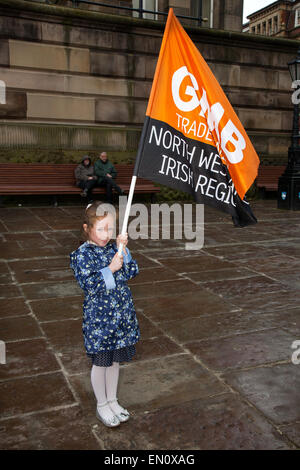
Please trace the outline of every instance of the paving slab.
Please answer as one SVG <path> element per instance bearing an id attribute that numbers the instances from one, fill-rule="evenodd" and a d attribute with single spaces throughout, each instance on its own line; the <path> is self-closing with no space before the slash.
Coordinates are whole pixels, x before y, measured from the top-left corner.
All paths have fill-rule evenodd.
<path id="1" fill-rule="evenodd" d="M 114 433 L 110 433 L 106 430 L 95 430 L 96 434 L 103 440 L 105 449 L 116 450 L 132 450 L 136 449 L 159 450 L 273 450 L 287 450 L 295 447 L 255 410 L 243 403 L 238 396 L 231 394 L 223 394 L 215 397 L 205 397 L 195 400 L 185 401 L 180 404 L 167 407 L 147 413 L 142 413 L 126 423 L 126 432 L 116 428 Z"/>
<path id="2" fill-rule="evenodd" d="M 4 222 L 0 222 L 0 233 L 4 233 L 8 231 L 8 228 L 2 223 Z"/>
<path id="3" fill-rule="evenodd" d="M 1 418 L 11 417 L 35 411 L 35 412 L 59 406 L 68 405 L 75 403 L 74 397 L 65 378 L 61 372 L 51 372 L 49 373 L 26 377 L 22 377 L 0 382 L 1 406 Z"/>
<path id="4" fill-rule="evenodd" d="M 39 259 L 23 261 L 19 261 L 9 262 L 8 264 L 19 284 L 46 281 L 55 281 L 59 282 L 63 280 L 73 280 L 74 277 L 68 265 L 69 260 L 64 257 L 56 257 L 58 258 Z"/>
<path id="5" fill-rule="evenodd" d="M 6 420 L 2 420 L 0 424 L 0 448 L 7 450 L 96 450 L 101 449 L 101 444 L 94 435 L 91 428 L 86 422 L 80 406 L 76 405 L 60 409 L 36 414 L 32 414 Z"/>
<path id="6" fill-rule="evenodd" d="M 20 377 L 60 370 L 60 366 L 56 359 L 54 354 L 44 338 L 40 338 L 34 339 L 20 341 L 8 342 L 6 344 L 6 364 L 0 366 L 0 379 L 10 379 L 16 377 Z"/>
<path id="7" fill-rule="evenodd" d="M 145 360 L 152 359 L 160 357 L 164 357 L 176 354 L 180 354 L 182 352 L 182 348 L 178 345 L 171 339 L 161 334 L 160 336 L 152 338 L 141 339 L 136 346 L 136 360 Z"/>
<path id="8" fill-rule="evenodd" d="M 13 298 L 20 297 L 21 295 L 21 291 L 19 286 L 17 285 L 13 285 L 12 283 L 10 284 L 0 284 L 0 298 Z"/>
<path id="9" fill-rule="evenodd" d="M 8 268 L 7 263 L 3 262 L 0 262 L 0 285 L 3 284 L 9 284 L 13 282 L 13 279 L 11 274 Z"/>
<path id="10" fill-rule="evenodd" d="M 127 449 L 300 449 L 299 366 L 292 363 L 293 343 L 300 339 L 300 301 L 299 280 L 300 264 L 299 212 L 278 210 L 275 200 L 253 201 L 252 209 L 259 221 L 257 225 L 240 229 L 235 228 L 227 215 L 205 206 L 204 229 L 204 247 L 200 250 L 185 250 L 185 239 L 157 240 L 145 239 L 129 240 L 129 249 L 139 265 L 140 274 L 129 282 L 141 330 L 141 339 L 136 345 L 137 353 L 131 362 L 121 364 L 118 394 L 121 404 L 131 411 L 131 419 L 115 430 L 107 429 L 95 416 L 96 402 L 90 379 L 91 363 L 85 353 L 81 329 L 83 293 L 77 284 L 69 267 L 69 254 L 80 245 L 80 226 L 86 203 L 74 206 L 0 207 L 0 339 L 6 343 L 6 364 L 0 364 L 0 447 L 6 449 Z M 193 222 L 189 229 L 201 230 L 202 226 Z M 157 227 L 160 234 L 167 227 Z M 170 223 L 171 234 L 176 225 Z"/>
<path id="11" fill-rule="evenodd" d="M 242 292 L 244 296 L 245 295 L 257 296 L 271 293 L 275 293 L 282 290 L 289 290 L 289 287 L 282 283 L 278 281 L 274 280 L 267 276 L 263 275 L 258 275 L 250 277 L 239 279 L 231 280 L 227 280 L 217 281 L 213 283 L 203 283 L 202 287 L 206 288 L 217 295 L 221 296 L 226 299 L 231 300 L 236 298 L 236 297 L 240 298 Z"/>
<path id="12" fill-rule="evenodd" d="M 178 273 L 199 272 L 210 270 L 214 270 L 229 268 L 233 267 L 231 263 L 221 260 L 216 257 L 204 255 L 199 256 L 195 256 L 185 257 L 183 262 L 182 257 L 174 258 L 158 258 L 157 260 L 163 265 L 169 268 L 174 270 Z"/>
<path id="13" fill-rule="evenodd" d="M 133 295 L 134 299 L 145 298 L 151 299 L 160 296 L 166 296 L 170 297 L 175 294 L 182 293 L 182 295 L 189 292 L 200 288 L 196 284 L 186 279 L 179 278 L 178 280 L 166 281 L 154 281 L 150 283 L 142 284 L 131 284 L 131 281 L 128 282 Z"/>
<path id="14" fill-rule="evenodd" d="M 56 355 L 59 359 L 63 367 L 68 374 L 78 373 L 86 370 L 87 366 L 90 362 L 86 356 L 83 340 L 82 331 L 82 318 L 63 320 L 47 322 L 41 323 L 41 327 L 48 341 Z"/>
<path id="15" fill-rule="evenodd" d="M 148 258 L 148 259 L 152 259 L 156 261 L 159 259 L 170 258 L 181 258 L 179 259 L 186 258 L 192 258 L 193 254 L 195 254 L 195 250 L 186 250 L 184 245 L 176 247 L 176 249 L 171 248 L 167 248 L 163 250 L 159 249 L 153 249 L 149 251 L 144 251 L 140 250 L 144 256 Z M 196 250 L 196 255 L 199 256 L 206 256 L 205 250 L 201 249 L 203 250 Z"/>
<path id="16" fill-rule="evenodd" d="M 167 281 L 178 280 L 179 278 L 178 274 L 172 270 L 161 266 L 157 267 L 150 267 L 139 270 L 139 275 L 134 278 L 130 280 L 130 285 L 142 284 L 147 283 L 153 283 L 153 279 L 160 281 Z"/>
<path id="17" fill-rule="evenodd" d="M 0 299 L 0 318 L 3 318 L 11 316 L 15 317 L 16 316 L 23 316 L 30 313 L 30 309 L 24 298 L 20 297 L 21 298 L 12 298 Z"/>
<path id="18" fill-rule="evenodd" d="M 239 312 L 213 315 L 205 315 L 197 317 L 171 321 L 162 321 L 159 325 L 161 329 L 180 344 L 186 343 L 191 340 L 197 340 L 210 338 L 215 339 L 222 337 L 231 336 L 238 334 L 255 332 L 272 328 L 272 323 L 274 319 L 274 315 L 270 314 L 260 315 L 253 315 L 240 309 Z"/>
<path id="19" fill-rule="evenodd" d="M 221 280 L 233 280 L 256 276 L 256 273 L 247 268 L 229 268 L 227 269 L 204 270 L 200 272 L 193 272 L 185 273 L 185 277 L 197 283 L 213 282 Z"/>
<path id="20" fill-rule="evenodd" d="M 132 257 L 134 254 L 134 258 L 137 262 L 139 267 L 141 267 L 145 269 L 148 268 L 159 268 L 160 266 L 160 264 L 155 260 L 151 258 L 146 256 L 142 253 L 140 253 L 134 250 L 130 247 L 130 252 L 132 253 Z"/>
<path id="21" fill-rule="evenodd" d="M 62 320 L 70 318 L 82 318 L 82 306 L 84 298 L 82 294 L 77 296 L 65 298 L 63 297 L 48 298 L 46 302 L 43 298 L 39 300 L 31 300 L 29 303 L 33 313 L 37 318 L 40 323 L 49 321 Z"/>
<path id="22" fill-rule="evenodd" d="M 5 241 L 16 241 L 22 243 L 27 243 L 27 242 L 36 244 L 37 243 L 41 242 L 45 242 L 45 238 L 44 233 L 38 232 L 6 232 L 4 236 Z"/>
<path id="23" fill-rule="evenodd" d="M 280 328 L 293 334 L 295 339 L 300 339 L 300 307 L 288 309 L 286 308 L 279 309 L 274 311 L 273 321 L 274 326 L 278 326 Z"/>
<path id="24" fill-rule="evenodd" d="M 300 292 L 296 290 L 286 290 L 286 286 L 282 285 L 282 289 L 274 292 L 267 293 L 262 290 L 254 296 L 251 292 L 243 293 L 243 295 L 233 297 L 229 300 L 232 304 L 249 312 L 254 313 L 271 313 L 278 310 L 283 311 L 293 308 L 299 307 L 300 303 Z"/>
<path id="25" fill-rule="evenodd" d="M 42 247 L 35 247 L 34 241 L 29 248 L 22 247 L 19 242 L 20 241 L 12 241 L 2 242 L 0 246 L 0 258 L 6 260 L 15 260 L 27 258 L 27 259 L 32 258 L 40 257 L 55 256 L 57 251 L 59 247 L 55 246 L 48 246 L 46 242 Z"/>
<path id="26" fill-rule="evenodd" d="M 300 420 L 299 392 L 300 382 L 300 367 L 291 363 L 285 364 L 277 364 L 270 367 L 261 367 L 249 370 L 231 372 L 224 375 L 226 382 L 235 388 L 267 417 L 277 424 L 287 424 L 296 422 Z"/>
<path id="27" fill-rule="evenodd" d="M 261 242 L 260 246 L 269 249 L 274 250 L 274 253 L 280 254 L 283 256 L 289 256 L 293 257 L 298 258 L 300 257 L 300 243 L 299 234 L 298 236 L 292 239 L 287 238 L 283 236 L 279 239 L 275 241 L 263 242 Z"/>
<path id="28" fill-rule="evenodd" d="M 145 360 L 139 360 L 135 359 L 120 370 L 119 387 L 118 385 L 120 403 L 134 412 L 155 410 L 197 398 L 217 395 L 227 391 L 227 387 L 214 375 L 205 369 L 188 354 L 178 354 L 164 357 Z M 69 379 L 76 393 L 80 398 L 83 406 L 92 413 L 91 418 L 95 422 L 94 414 L 95 404 L 95 400 L 93 392 L 90 385 L 90 370 L 86 373 L 70 375 Z"/>
<path id="29" fill-rule="evenodd" d="M 283 284 L 286 288 L 291 288 L 296 291 L 296 290 L 299 291 L 300 287 L 300 266 L 295 266 L 297 267 L 291 267 L 287 269 L 283 269 L 279 270 L 277 269 L 273 271 L 274 270 L 267 271 L 267 275 L 274 280 L 278 281 Z M 300 262 L 300 257 L 299 260 Z"/>
<path id="30" fill-rule="evenodd" d="M 42 332 L 40 327 L 33 317 L 29 315 L 24 316 L 20 316 L 14 317 L 11 316 L 0 319 L 1 340 L 5 341 L 9 341 L 40 337 L 42 336 Z"/>
<path id="31" fill-rule="evenodd" d="M 150 303 L 147 298 L 145 299 L 136 299 L 135 304 L 137 311 L 142 313 L 153 321 L 158 323 L 175 320 L 185 320 L 192 317 L 197 317 L 208 314 L 231 312 L 239 310 L 240 309 L 217 297 L 206 290 L 199 288 L 189 293 L 190 294 L 186 297 L 182 295 L 165 296 L 156 296 Z"/>
<path id="32" fill-rule="evenodd" d="M 290 425 L 286 425 L 280 426 L 277 428 L 285 435 L 294 443 L 297 448 L 300 448 L 300 423 L 298 422 L 299 423 L 294 423 Z"/>
<path id="33" fill-rule="evenodd" d="M 279 271 L 289 269 L 293 269 L 300 270 L 300 259 L 294 258 L 296 257 L 286 255 L 281 257 L 282 256 L 276 256 L 271 256 L 252 259 L 239 259 L 238 262 L 232 262 L 237 266 L 247 266 L 247 268 L 256 272 L 267 274 L 271 272 L 279 270 Z"/>
<path id="34" fill-rule="evenodd" d="M 5 220 L 5 226 L 7 227 L 8 231 L 17 232 L 27 232 L 49 230 L 50 226 L 45 222 L 36 218 L 30 217 L 31 216 L 21 215 L 23 216 L 19 218 L 17 214 L 16 217 L 9 220 Z"/>
<path id="35" fill-rule="evenodd" d="M 79 295 L 83 292 L 75 281 L 71 281 L 67 282 L 63 281 L 58 282 L 31 283 L 22 285 L 22 289 L 27 299 L 30 300 L 48 298 L 74 296 Z"/>
<path id="36" fill-rule="evenodd" d="M 206 253 L 216 256 L 223 260 L 231 261 L 240 260 L 246 260 L 259 259 L 265 257 L 271 256 L 275 256 L 280 254 L 279 247 L 276 248 L 276 245 L 270 247 L 269 244 L 261 245 L 258 243 L 238 243 L 224 246 L 209 247 L 205 249 Z"/>
<path id="37" fill-rule="evenodd" d="M 289 361 L 291 357 L 291 345 L 296 337 L 292 334 L 278 329 L 269 329 L 252 333 L 234 335 L 226 338 L 218 338 L 216 347 L 216 340 L 204 340 L 185 343 L 184 347 L 196 355 L 208 368 L 218 372 L 226 371 L 232 369 L 238 369 L 256 366 L 281 361 Z"/>

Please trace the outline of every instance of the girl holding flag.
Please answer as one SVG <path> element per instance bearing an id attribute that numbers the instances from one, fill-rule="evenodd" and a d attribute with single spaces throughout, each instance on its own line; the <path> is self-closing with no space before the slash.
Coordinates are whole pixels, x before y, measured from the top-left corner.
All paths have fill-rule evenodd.
<path id="1" fill-rule="evenodd" d="M 100 201 L 96 201 L 87 207 L 83 223 L 83 229 L 86 241 L 76 250 L 70 254 L 71 267 L 77 280 L 85 295 L 83 306 L 83 332 L 86 351 L 92 362 L 91 377 L 91 382 L 97 401 L 96 417 L 109 427 L 114 427 L 128 420 L 130 415 L 128 411 L 118 404 L 117 391 L 119 375 L 119 363 L 131 360 L 135 353 L 135 345 L 141 336 L 132 297 L 127 281 L 139 273 L 137 262 L 132 258 L 129 250 L 126 246 L 128 242 L 128 234 L 118 235 L 115 243 L 111 241 L 114 229 L 115 208 L 109 204 L 105 204 Z M 118 248 L 123 248 L 122 254 L 118 253 Z"/>

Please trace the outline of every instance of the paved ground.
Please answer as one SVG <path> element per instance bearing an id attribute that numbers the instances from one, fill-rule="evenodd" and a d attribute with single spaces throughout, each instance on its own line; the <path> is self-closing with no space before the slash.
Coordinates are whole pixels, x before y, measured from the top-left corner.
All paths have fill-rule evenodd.
<path id="1" fill-rule="evenodd" d="M 300 338 L 300 212 L 277 211 L 275 200 L 252 202 L 253 210 L 260 222 L 255 227 L 235 229 L 229 216 L 205 208 L 205 247 L 196 253 L 184 250 L 184 240 L 139 240 L 130 242 L 129 246 L 140 267 L 140 275 L 130 283 L 141 327 L 142 338 L 137 347 L 137 355 L 132 363 L 122 365 L 119 386 L 120 402 L 132 412 L 132 419 L 115 429 L 105 428 L 95 417 L 95 402 L 90 383 L 90 366 L 85 356 L 81 333 L 81 310 L 82 296 L 69 268 L 69 252 L 76 248 L 82 206 L 1 208 L 0 213 L 1 258 L 0 265 L 0 339 L 6 342 L 7 364 L 0 366 L 0 445 L 2 449 L 293 449 L 300 448 L 300 366 L 292 362 L 292 343 Z"/>

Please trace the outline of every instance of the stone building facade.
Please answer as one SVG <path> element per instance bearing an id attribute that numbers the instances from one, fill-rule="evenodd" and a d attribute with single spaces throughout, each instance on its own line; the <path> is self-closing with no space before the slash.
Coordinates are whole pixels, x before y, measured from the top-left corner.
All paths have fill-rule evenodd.
<path id="1" fill-rule="evenodd" d="M 161 12 L 166 15 L 170 7 L 173 7 L 175 15 L 182 15 L 188 17 L 198 17 L 201 11 L 203 20 L 202 27 L 221 29 L 236 31 L 242 31 L 243 0 L 142 0 L 142 7 L 144 10 Z M 109 14 L 115 14 L 127 16 L 139 17 L 139 13 L 126 10 L 126 8 L 133 8 L 138 9 L 140 5 L 140 0 L 89 0 L 88 4 L 77 0 L 77 8 Z M 59 5 L 71 7 L 75 3 L 71 0 L 32 0 L 38 3 L 47 3 L 52 2 Z M 162 15 L 145 12 L 142 15 L 144 19 L 159 20 L 164 20 Z M 199 23 L 195 20 L 181 18 L 182 23 L 197 27 Z M 97 5 L 99 3 L 108 5 L 107 6 Z"/>
<path id="2" fill-rule="evenodd" d="M 30 152 L 34 161 L 60 161 L 62 152 L 68 152 L 69 161 L 79 153 L 108 150 L 116 161 L 134 161 L 144 118 L 164 29 L 163 22 L 63 7 L 17 0 L 0 0 L 0 79 L 6 86 L 6 101 L 0 105 L 0 160 L 25 161 Z M 286 63 L 295 57 L 299 42 L 294 40 L 247 35 L 236 32 L 186 26 L 186 30 L 199 49 L 224 90 L 246 129 L 257 151 L 262 162 L 280 164 L 286 163 L 292 125 L 291 81 Z"/>
<path id="3" fill-rule="evenodd" d="M 257 34 L 278 37 L 283 37 L 295 39 L 300 39 L 300 0 L 289 1 L 285 0 L 279 0 L 281 1 L 276 1 L 268 6 L 259 10 L 248 16 L 249 21 L 248 30 L 249 34 Z"/>

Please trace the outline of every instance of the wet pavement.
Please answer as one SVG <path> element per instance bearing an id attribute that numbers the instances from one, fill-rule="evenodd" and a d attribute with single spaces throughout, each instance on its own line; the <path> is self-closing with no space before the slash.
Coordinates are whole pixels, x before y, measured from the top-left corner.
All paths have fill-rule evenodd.
<path id="1" fill-rule="evenodd" d="M 90 382 L 90 364 L 85 355 L 81 331 L 82 295 L 69 267 L 69 253 L 78 246 L 78 238 L 83 206 L 9 207 L 0 209 L 0 339 L 6 343 L 6 364 L 0 364 L 0 449 L 88 449 L 125 450 L 148 449 L 300 449 L 300 366 L 292 358 L 294 342 L 299 340 L 298 353 L 293 357 L 300 360 L 300 212 L 277 210 L 275 200 L 253 201 L 252 208 L 259 221 L 256 226 L 240 229 L 234 227 L 229 216 L 205 207 L 205 245 L 200 251 L 185 250 L 185 240 L 141 239 L 131 240 L 128 245 L 140 268 L 140 274 L 129 282 L 141 328 L 141 338 L 134 361 L 120 366 L 119 401 L 133 414 L 129 421 L 114 429 L 107 428 L 95 418 L 95 401 Z"/>

